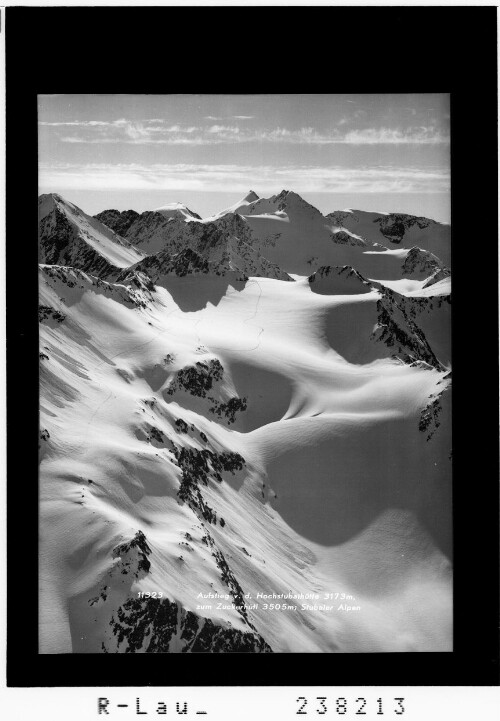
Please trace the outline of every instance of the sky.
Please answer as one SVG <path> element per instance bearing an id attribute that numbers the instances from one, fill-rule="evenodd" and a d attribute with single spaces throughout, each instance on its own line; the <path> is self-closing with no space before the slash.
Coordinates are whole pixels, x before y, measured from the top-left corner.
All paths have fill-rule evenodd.
<path id="1" fill-rule="evenodd" d="M 91 215 L 110 208 L 148 211 L 171 202 L 181 202 L 205 218 L 233 204 L 252 190 L 262 197 L 270 197 L 284 189 L 293 190 L 324 213 L 346 208 L 415 214 L 450 223 L 449 95 L 445 94 L 211 95 L 42 95 L 38 96 L 39 193 L 57 192 Z"/>

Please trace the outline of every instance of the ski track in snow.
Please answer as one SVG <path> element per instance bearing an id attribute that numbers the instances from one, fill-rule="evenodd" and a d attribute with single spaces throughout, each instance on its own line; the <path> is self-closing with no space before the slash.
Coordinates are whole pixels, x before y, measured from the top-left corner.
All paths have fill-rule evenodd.
<path id="1" fill-rule="evenodd" d="M 260 346 L 260 338 L 265 329 L 261 326 L 254 325 L 253 327 L 259 329 L 259 332 L 257 336 L 257 344 L 249 348 L 234 348 L 234 346 L 228 346 L 224 347 L 215 341 L 212 344 L 214 348 L 223 351 L 235 351 L 241 353 L 251 352 L 257 350 Z M 254 309 L 250 316 L 242 321 L 242 325 L 248 324 L 250 320 L 251 320 L 257 316 L 259 306 L 262 295 L 262 286 L 255 280 L 251 278 L 249 282 L 255 283 L 259 288 L 259 295 Z M 227 294 L 228 296 L 236 293 L 239 291 L 233 291 L 233 293 Z M 200 319 L 197 323 L 203 322 L 205 319 Z"/>

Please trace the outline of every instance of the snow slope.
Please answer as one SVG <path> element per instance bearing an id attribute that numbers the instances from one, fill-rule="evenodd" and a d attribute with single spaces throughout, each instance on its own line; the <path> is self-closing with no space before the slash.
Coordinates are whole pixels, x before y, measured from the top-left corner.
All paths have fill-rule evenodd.
<path id="1" fill-rule="evenodd" d="M 148 253 L 154 254 L 169 247 L 174 253 L 188 245 L 195 249 L 210 236 L 238 237 L 268 261 L 289 272 L 301 275 L 309 274 L 321 266 L 337 266 L 350 265 L 367 277 L 382 281 L 417 280 L 427 280 L 434 273 L 448 274 L 450 250 L 449 227 L 424 218 L 355 211 L 337 211 L 325 216 L 293 191 L 284 190 L 270 198 L 259 198 L 253 190 L 232 206 L 209 218 L 201 219 L 182 204 L 173 203 L 155 211 L 148 211 L 139 215 L 130 210 L 122 213 L 112 210 L 104 211 L 95 217 Z"/>
<path id="2" fill-rule="evenodd" d="M 213 232 L 171 255 L 164 249 L 104 280 L 82 269 L 47 263 L 40 266 L 41 512 L 40 642 L 43 653 L 98 652 L 356 652 L 452 650 L 450 353 L 444 339 L 449 326 L 449 295 L 442 280 L 424 289 L 425 277 L 407 295 L 346 264 L 307 265 L 309 271 L 298 275 L 299 233 L 286 238 L 293 246 L 289 256 L 278 247 L 280 275 L 260 260 L 263 245 L 245 216 L 232 212 L 220 215 Z M 303 205 L 281 209 L 276 195 L 255 217 L 284 212 L 269 222 L 298 225 L 317 239 L 322 219 Z M 232 267 L 228 246 L 239 260 L 243 241 L 249 248 L 245 263 L 259 262 L 260 276 Z M 245 213 L 262 201 L 246 196 Z M 362 258 L 365 245 L 355 245 L 357 257 Z M 141 591 L 157 597 L 139 598 Z"/>
<path id="3" fill-rule="evenodd" d="M 201 220 L 201 217 L 192 211 L 185 205 L 178 202 L 170 203 L 155 209 L 155 212 L 159 213 L 166 218 L 180 218 L 187 221 L 190 221 L 194 219 Z"/>
<path id="4" fill-rule="evenodd" d="M 94 271 L 109 272 L 110 268 L 123 268 L 139 261 L 144 255 L 127 241 L 119 236 L 99 221 L 87 215 L 76 206 L 56 194 L 47 194 L 39 197 L 39 213 L 40 231 L 39 236 L 40 262 L 53 264 L 60 263 Z"/>
<path id="5" fill-rule="evenodd" d="M 381 232 L 381 219 L 385 218 L 383 214 L 335 213 L 325 216 L 293 191 L 284 190 L 268 199 L 260 198 L 252 191 L 243 199 L 208 221 L 233 213 L 244 216 L 255 237 L 259 240 L 261 251 L 271 261 L 293 273 L 306 274 L 322 265 L 351 265 L 368 277 L 392 280 L 399 279 L 403 275 L 413 278 L 420 278 L 425 271 L 424 260 L 436 270 L 445 264 L 428 252 L 428 248 L 442 250 L 449 262 L 449 234 L 441 231 L 441 226 L 425 219 L 412 219 L 416 222 L 411 227 L 412 216 L 405 216 L 407 225 L 411 226 L 406 232 L 403 244 L 395 245 L 395 238 Z M 441 234 L 436 242 L 432 242 L 434 237 L 428 228 L 434 231 L 436 227 Z"/>
<path id="6" fill-rule="evenodd" d="M 349 209 L 344 211 L 335 211 L 325 217 L 333 222 L 337 223 L 371 241 L 383 244 L 389 247 L 410 248 L 415 245 L 438 256 L 447 267 L 451 263 L 451 229 L 450 225 L 426 218 L 397 213 L 376 213 Z"/>

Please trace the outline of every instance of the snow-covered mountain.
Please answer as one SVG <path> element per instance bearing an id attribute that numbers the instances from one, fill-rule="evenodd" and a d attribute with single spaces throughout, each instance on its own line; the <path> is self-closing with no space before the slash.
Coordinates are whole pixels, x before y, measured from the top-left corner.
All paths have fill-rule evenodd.
<path id="1" fill-rule="evenodd" d="M 449 224 L 439 223 L 431 219 L 398 213 L 376 213 L 349 209 L 344 211 L 335 211 L 327 215 L 327 219 L 346 228 L 362 236 L 368 240 L 379 243 L 391 248 L 395 247 L 408 249 L 415 246 L 428 251 L 440 258 L 444 265 L 449 266 L 451 261 L 451 229 Z"/>
<path id="2" fill-rule="evenodd" d="M 403 237 L 396 236 L 397 222 L 390 227 L 384 214 L 338 211 L 325 216 L 293 191 L 283 190 L 270 198 L 260 198 L 252 191 L 235 205 L 216 215 L 211 220 L 222 218 L 230 214 L 236 214 L 245 218 L 266 257 L 289 272 L 300 274 L 308 274 L 317 267 L 329 265 L 351 265 L 368 277 L 380 280 L 399 280 L 404 267 L 407 278 L 420 278 L 418 266 L 416 271 L 410 267 L 413 261 L 407 262 L 408 253 L 416 249 L 437 253 L 443 266 L 449 263 L 449 226 L 441 225 L 426 219 L 404 216 Z"/>
<path id="3" fill-rule="evenodd" d="M 54 193 L 40 196 L 39 201 L 39 259 L 40 263 L 67 265 L 94 273 L 96 275 L 106 276 L 139 261 L 144 255 L 131 244 L 96 219 L 87 215 L 76 206 Z"/>
<path id="4" fill-rule="evenodd" d="M 169 203 L 156 209 L 155 212 L 159 213 L 166 218 L 181 218 L 187 220 L 191 220 L 196 219 L 201 220 L 200 216 L 192 211 L 185 205 L 181 203 L 175 202 L 173 203 Z"/>
<path id="5" fill-rule="evenodd" d="M 202 652 L 379 652 L 452 650 L 450 347 L 450 278 L 443 227 L 425 219 L 342 210 L 325 216 L 295 193 L 286 190 L 265 200 L 252 191 L 240 202 L 206 220 L 179 203 L 145 212 L 105 210 L 93 219 L 56 194 L 40 198 L 40 644 L 43 653 Z"/>
<path id="6" fill-rule="evenodd" d="M 138 214 L 133 211 L 104 211 L 95 217 L 123 236 L 147 254 L 153 254 L 167 248 L 180 250 L 189 244 L 195 250 L 199 242 L 204 243 L 206 236 L 230 234 L 239 238 L 270 262 L 289 273 L 307 274 L 321 266 L 334 265 L 351 265 L 367 277 L 380 280 L 422 279 L 431 275 L 427 268 L 437 270 L 446 269 L 450 259 L 450 240 L 449 227 L 424 218 L 398 215 L 391 216 L 357 211 L 337 211 L 325 216 L 293 191 L 284 190 L 270 198 L 260 198 L 252 190 L 240 201 L 210 218 L 202 219 L 183 205 L 181 211 L 175 209 L 179 204 L 168 205 L 165 218 L 161 209 Z M 388 224 L 387 218 L 393 219 L 392 225 Z"/>

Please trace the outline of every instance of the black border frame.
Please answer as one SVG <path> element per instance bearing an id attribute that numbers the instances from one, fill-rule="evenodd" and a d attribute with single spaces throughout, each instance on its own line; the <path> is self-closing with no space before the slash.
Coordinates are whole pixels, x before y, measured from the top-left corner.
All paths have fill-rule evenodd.
<path id="1" fill-rule="evenodd" d="M 8 597 L 7 684 L 15 687 L 44 686 L 325 685 L 497 685 L 499 681 L 498 429 L 497 192 L 497 52 L 496 7 L 223 7 L 71 7 L 10 7 L 6 9 L 7 205 L 7 345 Z M 452 144 L 453 314 L 454 394 L 453 437 L 455 578 L 454 582 L 455 628 L 453 653 L 385 654 L 252 654 L 213 654 L 208 664 L 203 654 L 38 655 L 38 500 L 36 491 L 38 422 L 37 223 L 37 94 L 55 92 L 199 93 L 438 92 L 451 93 Z"/>

